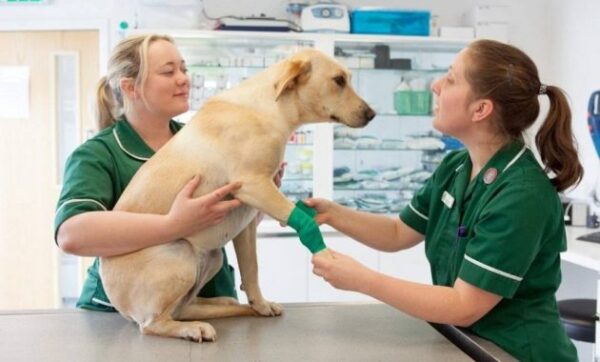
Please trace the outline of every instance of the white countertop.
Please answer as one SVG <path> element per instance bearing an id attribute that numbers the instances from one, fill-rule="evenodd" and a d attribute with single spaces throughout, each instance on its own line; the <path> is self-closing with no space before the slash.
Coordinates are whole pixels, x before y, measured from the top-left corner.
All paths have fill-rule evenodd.
<path id="1" fill-rule="evenodd" d="M 594 270 L 600 273 L 600 243 L 593 243 L 593 242 L 577 240 L 576 238 L 582 235 L 594 232 L 599 231 L 600 229 L 591 229 L 584 227 L 578 227 L 568 226 L 566 229 L 568 243 L 566 252 L 561 253 L 561 258 L 566 261 Z"/>

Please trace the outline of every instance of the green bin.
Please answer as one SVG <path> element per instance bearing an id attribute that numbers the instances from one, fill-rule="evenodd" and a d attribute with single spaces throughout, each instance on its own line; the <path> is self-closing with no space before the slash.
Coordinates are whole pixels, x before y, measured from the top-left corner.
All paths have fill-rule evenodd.
<path id="1" fill-rule="evenodd" d="M 431 110 L 431 91 L 405 91 L 403 90 L 394 92 L 394 107 L 398 115 L 429 115 Z"/>

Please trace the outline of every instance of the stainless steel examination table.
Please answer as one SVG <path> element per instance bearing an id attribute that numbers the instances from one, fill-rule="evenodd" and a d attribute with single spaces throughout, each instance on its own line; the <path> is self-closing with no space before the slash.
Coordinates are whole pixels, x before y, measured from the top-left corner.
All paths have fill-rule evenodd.
<path id="1" fill-rule="evenodd" d="M 336 304 L 286 304 L 283 316 L 270 318 L 258 317 L 237 317 L 210 321 L 217 330 L 218 337 L 215 343 L 206 342 L 201 344 L 177 339 L 141 335 L 136 325 L 117 314 L 68 309 L 54 310 L 0 312 L 0 361 L 144 361 L 299 361 L 467 361 L 472 360 L 461 348 L 470 353 L 464 346 L 459 347 L 452 342 L 469 344 L 474 342 L 449 326 L 433 326 L 381 304 Z M 487 357 L 472 357 L 478 360 L 513 360 L 509 355 L 488 341 L 476 339 L 475 347 Z M 460 334 L 457 339 L 442 328 L 447 327 Z"/>

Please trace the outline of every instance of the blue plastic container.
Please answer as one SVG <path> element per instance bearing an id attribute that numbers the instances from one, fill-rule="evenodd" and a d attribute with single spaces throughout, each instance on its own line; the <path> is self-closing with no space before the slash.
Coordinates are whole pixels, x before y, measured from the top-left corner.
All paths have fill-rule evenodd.
<path id="1" fill-rule="evenodd" d="M 588 123 L 589 129 L 591 133 L 592 139 L 596 149 L 599 157 L 600 157 L 600 91 L 594 91 L 589 99 L 588 108 Z"/>
<path id="2" fill-rule="evenodd" d="M 463 149 L 464 145 L 457 139 L 447 135 L 443 135 L 441 139 L 442 139 L 442 141 L 445 145 L 445 150 L 454 150 Z"/>
<path id="3" fill-rule="evenodd" d="M 404 10 L 380 8 L 359 8 L 351 12 L 351 33 L 370 34 L 400 35 L 419 36 L 429 36 L 430 32 L 430 17 L 431 15 L 429 11 L 413 10 Z"/>

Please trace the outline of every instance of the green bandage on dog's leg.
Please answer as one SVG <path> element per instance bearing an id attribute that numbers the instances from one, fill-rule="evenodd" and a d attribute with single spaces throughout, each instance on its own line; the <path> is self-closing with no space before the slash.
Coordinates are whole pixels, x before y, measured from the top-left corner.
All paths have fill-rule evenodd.
<path id="1" fill-rule="evenodd" d="M 314 254 L 318 253 L 326 248 L 323 238 L 317 224 L 311 215 L 315 215 L 316 211 L 299 201 L 287 220 L 287 224 L 296 230 L 303 245 L 304 245 Z"/>

